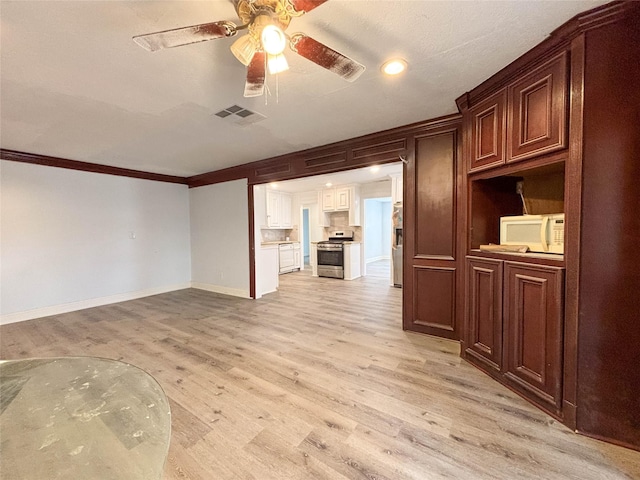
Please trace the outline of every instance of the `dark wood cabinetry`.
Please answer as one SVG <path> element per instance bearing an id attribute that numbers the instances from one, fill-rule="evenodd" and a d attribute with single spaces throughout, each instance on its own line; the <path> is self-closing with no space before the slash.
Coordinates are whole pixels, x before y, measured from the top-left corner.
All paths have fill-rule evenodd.
<path id="1" fill-rule="evenodd" d="M 481 367 L 497 373 L 502 371 L 503 323 L 502 317 L 503 287 L 503 261 L 481 258 L 468 257 L 466 266 L 467 276 L 466 296 L 467 300 L 467 345 L 466 350 L 467 358 Z"/>
<path id="2" fill-rule="evenodd" d="M 505 156 L 506 98 L 506 90 L 504 89 L 470 109 L 468 116 L 471 133 L 471 146 L 469 170 L 472 172 L 503 164 L 505 160 Z"/>
<path id="3" fill-rule="evenodd" d="M 544 265 L 469 256 L 466 263 L 467 285 L 466 348 L 464 354 L 469 361 L 539 405 L 557 417 L 561 417 L 562 399 L 563 299 L 564 279 L 564 268 Z"/>
<path id="4" fill-rule="evenodd" d="M 404 216 L 405 220 L 404 241 L 403 329 L 430 334 L 452 339 L 459 339 L 462 316 L 462 292 L 464 284 L 461 265 L 460 246 L 457 233 L 459 203 L 457 199 L 459 188 L 458 183 L 462 174 L 458 163 L 461 117 L 451 117 L 440 122 L 436 122 L 423 132 L 417 134 L 412 138 L 411 151 L 413 159 L 406 168 Z"/>
<path id="5" fill-rule="evenodd" d="M 504 376 L 510 384 L 557 414 L 561 413 L 562 391 L 563 305 L 564 270 L 560 268 L 514 262 L 504 262 L 504 294 L 505 346 Z"/>
<path id="6" fill-rule="evenodd" d="M 563 52 L 532 71 L 508 87 L 507 154 L 507 162 L 513 162 L 556 151 L 566 147 L 567 113 L 567 52 Z"/>
<path id="7" fill-rule="evenodd" d="M 469 108 L 465 115 L 465 126 L 469 130 L 468 171 L 471 173 L 555 152 L 567 148 L 567 137 L 568 89 L 567 85 L 568 51 L 564 51 L 518 78 L 509 85 Z"/>
<path id="8" fill-rule="evenodd" d="M 640 450 L 640 371 L 637 351 L 640 335 L 637 308 L 631 300 L 640 286 L 638 242 L 640 227 L 634 207 L 640 204 L 640 190 L 634 186 L 640 172 L 638 118 L 640 99 L 640 42 L 640 2 L 614 2 L 581 14 L 556 30 L 548 39 L 457 100 L 463 118 L 467 175 L 465 224 L 467 256 L 465 267 L 466 309 L 461 356 L 571 427 L 589 435 Z M 556 258 L 480 252 L 480 244 L 499 243 L 499 217 L 525 213 L 514 190 L 517 182 L 524 181 L 525 202 L 528 213 L 565 213 L 564 255 Z M 506 90 L 503 162 L 499 151 L 500 102 Z"/>

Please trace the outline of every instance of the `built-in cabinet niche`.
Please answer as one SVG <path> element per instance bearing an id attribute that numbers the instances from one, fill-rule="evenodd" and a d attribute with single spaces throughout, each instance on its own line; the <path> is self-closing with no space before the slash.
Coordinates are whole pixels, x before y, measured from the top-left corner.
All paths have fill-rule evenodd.
<path id="1" fill-rule="evenodd" d="M 529 214 L 534 215 L 564 213 L 565 162 L 562 161 L 545 166 L 503 175 L 491 176 L 486 173 L 480 178 L 472 178 L 469 183 L 469 217 L 470 221 L 469 238 L 469 246 L 471 250 L 479 249 L 480 245 L 495 244 L 500 244 L 500 217 Z M 520 184 L 522 189 L 522 196 L 518 193 Z"/>

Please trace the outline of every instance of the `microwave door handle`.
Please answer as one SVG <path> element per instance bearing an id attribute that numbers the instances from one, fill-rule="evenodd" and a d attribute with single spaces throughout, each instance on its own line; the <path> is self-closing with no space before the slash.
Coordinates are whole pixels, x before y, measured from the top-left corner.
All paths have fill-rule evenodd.
<path id="1" fill-rule="evenodd" d="M 550 217 L 544 216 L 542 219 L 542 221 L 540 233 L 540 238 L 542 246 L 543 251 L 546 252 L 549 250 L 548 246 L 547 237 L 549 218 Z"/>

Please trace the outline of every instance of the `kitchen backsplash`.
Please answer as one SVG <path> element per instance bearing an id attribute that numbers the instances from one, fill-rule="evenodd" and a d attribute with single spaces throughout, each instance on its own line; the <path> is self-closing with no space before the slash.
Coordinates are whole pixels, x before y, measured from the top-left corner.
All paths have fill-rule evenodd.
<path id="1" fill-rule="evenodd" d="M 286 241 L 287 237 L 292 241 L 298 241 L 298 228 L 293 228 L 291 229 L 261 229 L 261 234 L 262 242 L 282 241 Z"/>
<path id="2" fill-rule="evenodd" d="M 361 227 L 357 226 L 349 226 L 349 212 L 345 211 L 340 212 L 333 212 L 329 214 L 329 219 L 330 227 L 324 227 L 324 239 L 327 240 L 331 231 L 340 230 L 354 230 L 354 241 L 362 242 L 362 231 Z"/>

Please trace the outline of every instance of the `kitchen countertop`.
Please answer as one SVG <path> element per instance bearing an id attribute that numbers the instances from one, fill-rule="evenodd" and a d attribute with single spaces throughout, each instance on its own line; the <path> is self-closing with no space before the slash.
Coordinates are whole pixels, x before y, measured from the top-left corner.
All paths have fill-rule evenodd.
<path id="1" fill-rule="evenodd" d="M 290 244 L 301 243 L 297 241 L 269 241 L 267 242 L 261 242 L 261 246 L 277 245 L 284 244 Z"/>

